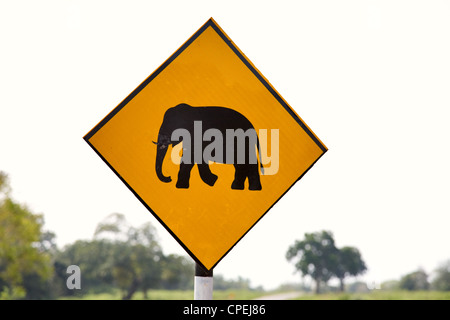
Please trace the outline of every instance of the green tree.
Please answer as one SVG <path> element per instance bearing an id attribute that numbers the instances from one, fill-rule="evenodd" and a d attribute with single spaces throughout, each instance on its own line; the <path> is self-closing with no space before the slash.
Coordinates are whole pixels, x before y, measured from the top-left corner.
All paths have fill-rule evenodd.
<path id="1" fill-rule="evenodd" d="M 302 276 L 311 276 L 316 283 L 316 293 L 319 293 L 321 285 L 326 285 L 330 278 L 335 277 L 339 279 L 340 283 L 340 290 L 344 292 L 344 279 L 349 276 L 356 276 L 365 272 L 367 268 L 358 249 L 353 247 L 344 247 L 340 249 L 335 246 L 333 235 L 330 231 L 322 231 L 314 233 L 305 233 L 305 239 L 301 241 L 296 241 L 293 245 L 289 247 L 285 257 L 290 261 L 294 260 L 296 269 L 302 273 Z"/>
<path id="2" fill-rule="evenodd" d="M 1 171 L 0 172 L 0 195 L 5 195 L 9 193 L 9 189 L 8 176 L 7 174 Z"/>
<path id="3" fill-rule="evenodd" d="M 419 269 L 419 270 L 408 274 L 402 277 L 399 284 L 400 289 L 403 289 L 411 291 L 418 290 L 428 290 L 429 288 L 428 276 L 425 272 L 424 270 Z"/>
<path id="4" fill-rule="evenodd" d="M 36 299 L 42 297 L 38 293 L 46 284 L 52 273 L 52 267 L 49 253 L 45 248 L 45 242 L 42 238 L 44 234 L 43 229 L 44 221 L 42 215 L 33 214 L 26 206 L 17 203 L 10 198 L 8 193 L 9 187 L 6 174 L 0 171 L 0 191 L 1 195 L 0 200 L 0 295 L 2 299 L 10 298 L 14 299 L 19 298 L 32 298 Z"/>
<path id="5" fill-rule="evenodd" d="M 148 298 L 147 293 L 149 289 L 157 287 L 160 283 L 162 270 L 161 260 L 163 255 L 162 250 L 156 236 L 156 230 L 150 223 L 146 223 L 139 228 L 130 228 L 128 235 L 128 241 L 133 250 L 136 263 L 136 271 L 139 289 L 143 292 L 145 300 Z"/>
<path id="6" fill-rule="evenodd" d="M 353 247 L 347 247 L 342 248 L 338 250 L 335 268 L 334 267 L 333 272 L 340 282 L 340 291 L 343 292 L 345 288 L 344 283 L 344 279 L 349 276 L 356 276 L 364 273 L 367 269 L 367 268 L 358 249 Z"/>
<path id="7" fill-rule="evenodd" d="M 382 282 L 380 286 L 381 290 L 386 290 L 386 291 L 390 290 L 391 291 L 398 290 L 400 289 L 399 285 L 400 281 L 395 279 L 391 280 L 387 280 L 383 282 Z"/>
<path id="8" fill-rule="evenodd" d="M 103 292 L 111 290 L 114 284 L 111 266 L 113 262 L 114 243 L 103 239 L 95 239 L 93 240 L 79 240 L 71 244 L 67 245 L 56 255 L 54 264 L 55 268 L 55 289 L 59 295 L 80 295 L 87 292 Z M 66 272 L 68 265 L 78 265 L 81 271 L 82 283 L 82 290 L 69 290 L 66 285 L 66 280 L 68 276 Z"/>
<path id="9" fill-rule="evenodd" d="M 448 260 L 437 268 L 435 271 L 436 276 L 434 278 L 431 285 L 434 290 L 445 291 L 450 291 L 450 260 Z"/>
<path id="10" fill-rule="evenodd" d="M 177 289 L 193 289 L 194 283 L 194 268 L 195 266 L 193 260 L 189 257 L 172 254 L 165 256 L 161 259 L 161 287 L 168 290 Z"/>
<path id="11" fill-rule="evenodd" d="M 126 221 L 124 215 L 115 213 L 109 216 L 97 226 L 94 236 L 97 239 L 102 236 L 107 236 L 113 245 L 113 249 L 111 253 L 110 265 L 114 282 L 123 292 L 122 298 L 125 300 L 131 299 L 134 293 L 139 290 L 143 290 L 145 297 L 150 287 L 156 287 L 161 276 L 161 266 L 157 262 L 161 260 L 162 252 L 156 237 L 156 232 L 153 226 L 146 224 L 139 228 L 130 227 Z"/>
<path id="12" fill-rule="evenodd" d="M 333 275 L 333 271 L 337 263 L 338 255 L 338 249 L 336 248 L 332 233 L 328 231 L 320 231 L 322 232 L 310 233 L 305 233 L 305 239 L 301 241 L 296 241 L 293 245 L 289 247 L 286 256 L 288 261 L 295 260 L 295 268 L 302 273 L 302 276 L 311 276 L 316 284 L 316 293 L 320 293 L 321 284 L 325 285 Z"/>
<path id="13" fill-rule="evenodd" d="M 250 280 L 239 276 L 236 280 L 232 279 L 225 279 L 224 276 L 219 274 L 214 276 L 214 288 L 216 288 L 219 290 L 237 289 L 238 290 L 253 290 L 250 285 Z"/>

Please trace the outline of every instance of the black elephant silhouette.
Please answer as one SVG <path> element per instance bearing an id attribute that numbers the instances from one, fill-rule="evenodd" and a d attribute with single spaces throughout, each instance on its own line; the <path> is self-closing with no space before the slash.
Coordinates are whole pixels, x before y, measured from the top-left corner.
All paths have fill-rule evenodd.
<path id="1" fill-rule="evenodd" d="M 212 173 L 209 166 L 209 161 L 235 165 L 235 176 L 231 188 L 243 191 L 246 178 L 249 182 L 249 190 L 262 190 L 259 172 L 260 166 L 263 175 L 263 167 L 261 161 L 259 139 L 253 126 L 249 120 L 240 113 L 230 108 L 211 106 L 199 106 L 195 107 L 182 103 L 167 110 L 160 128 L 157 142 L 153 142 L 157 145 L 155 168 L 158 178 L 163 182 L 172 182 L 171 177 L 163 174 L 162 167 L 169 145 L 174 146 L 182 142 L 183 152 L 181 158 L 176 188 L 189 188 L 190 173 L 194 165 L 197 164 L 201 179 L 208 185 L 213 186 L 218 179 L 217 175 Z M 259 154 L 259 167 L 258 163 L 257 151 Z"/>

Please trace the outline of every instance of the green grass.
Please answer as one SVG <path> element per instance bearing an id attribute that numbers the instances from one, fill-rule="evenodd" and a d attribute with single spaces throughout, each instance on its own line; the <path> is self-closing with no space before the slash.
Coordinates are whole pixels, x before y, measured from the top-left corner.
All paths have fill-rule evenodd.
<path id="1" fill-rule="evenodd" d="M 193 300 L 194 296 L 193 290 L 149 290 L 147 294 L 149 300 Z M 264 295 L 264 293 L 246 290 L 215 290 L 213 293 L 213 299 L 218 300 L 249 300 Z M 115 291 L 111 293 L 98 293 L 94 294 L 89 293 L 79 297 L 65 297 L 60 299 L 79 300 L 121 300 L 121 295 L 119 291 Z M 143 292 L 138 292 L 133 295 L 133 300 L 144 300 Z"/>
<path id="2" fill-rule="evenodd" d="M 326 293 L 317 295 L 306 293 L 297 299 L 299 300 L 450 300 L 450 292 L 428 291 L 398 291 L 376 290 L 369 293 Z M 213 299 L 218 300 L 250 300 L 265 295 L 275 294 L 277 292 L 263 292 L 244 290 L 215 290 L 213 293 Z M 194 295 L 192 290 L 148 290 L 148 300 L 193 300 Z M 101 293 L 91 294 L 89 293 L 79 297 L 62 298 L 60 299 L 83 300 L 121 300 L 121 295 L 118 290 L 110 293 Z M 143 292 L 138 292 L 133 296 L 133 300 L 144 300 Z"/>
<path id="3" fill-rule="evenodd" d="M 315 294 L 306 294 L 298 298 L 300 300 L 450 300 L 450 292 L 430 291 L 394 291 L 376 290 L 369 293 L 326 293 L 317 295 Z"/>
<path id="4" fill-rule="evenodd" d="M 257 291 L 241 290 L 215 290 L 217 291 L 213 291 L 213 299 L 218 300 L 249 300 L 268 294 L 266 293 Z"/>

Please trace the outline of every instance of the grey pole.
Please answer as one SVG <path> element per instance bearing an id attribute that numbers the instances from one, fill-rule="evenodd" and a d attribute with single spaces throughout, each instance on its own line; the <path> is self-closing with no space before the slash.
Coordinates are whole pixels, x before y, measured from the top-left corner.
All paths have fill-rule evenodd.
<path id="1" fill-rule="evenodd" d="M 195 269 L 194 294 L 194 300 L 212 300 L 213 292 L 213 270 L 207 271 L 203 268 L 196 262 Z"/>

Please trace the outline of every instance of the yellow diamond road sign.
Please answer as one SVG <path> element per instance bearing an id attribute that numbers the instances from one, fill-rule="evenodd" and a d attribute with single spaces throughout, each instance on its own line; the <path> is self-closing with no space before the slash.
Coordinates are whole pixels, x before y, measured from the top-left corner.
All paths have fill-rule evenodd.
<path id="1" fill-rule="evenodd" d="M 147 208 L 198 263 L 207 270 L 211 270 L 277 201 L 300 179 L 327 150 L 327 148 L 223 31 L 214 20 L 210 19 L 199 30 L 84 137 L 87 142 Z"/>

